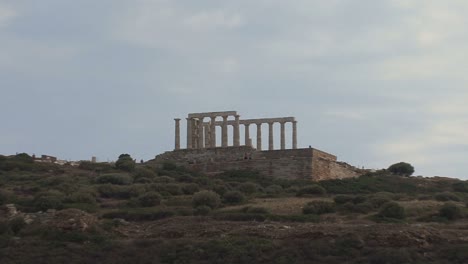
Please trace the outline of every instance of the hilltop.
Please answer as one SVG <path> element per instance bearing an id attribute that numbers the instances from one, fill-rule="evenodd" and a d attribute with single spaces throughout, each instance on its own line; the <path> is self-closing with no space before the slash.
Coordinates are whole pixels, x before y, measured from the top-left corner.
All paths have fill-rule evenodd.
<path id="1" fill-rule="evenodd" d="M 278 179 L 264 176 L 255 171 L 231 170 L 216 176 L 207 176 L 167 162 L 160 167 L 150 163 L 136 165 L 129 155 L 121 155 L 117 164 L 82 162 L 78 167 L 35 162 L 26 155 L 22 154 L 10 157 L 0 156 L 0 263 L 256 263 L 466 263 L 468 259 L 468 212 L 465 205 L 468 200 L 468 182 L 455 179 L 438 177 L 432 178 L 399 176 L 385 170 L 369 173 L 360 177 L 315 182 L 302 180 Z"/>

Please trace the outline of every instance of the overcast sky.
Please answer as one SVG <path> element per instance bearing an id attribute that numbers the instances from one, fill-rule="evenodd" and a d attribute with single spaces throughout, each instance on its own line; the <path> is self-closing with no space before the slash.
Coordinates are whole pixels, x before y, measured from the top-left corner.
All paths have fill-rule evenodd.
<path id="1" fill-rule="evenodd" d="M 401 160 L 415 165 L 417 175 L 468 178 L 468 15 L 468 0 L 292 0 L 183 1 L 155 0 L 0 0 L 0 108 L 2 119 L 0 127 L 0 154 L 12 154 L 19 152 L 53 155 L 63 159 L 80 160 L 97 156 L 100 161 L 115 160 L 120 153 L 128 153 L 138 159 L 150 159 L 159 153 L 174 149 L 174 117 L 186 118 L 187 113 L 235 110 L 244 118 L 295 116 L 298 121 L 298 147 L 311 146 L 337 155 L 340 160 L 368 168 L 384 168 Z M 185 122 L 182 122 L 182 145 L 185 145 Z M 265 125 L 263 140 L 266 147 L 267 129 Z M 274 145 L 279 146 L 278 132 Z M 255 126 L 250 133 L 255 138 Z M 291 129 L 288 124 L 288 140 Z"/>

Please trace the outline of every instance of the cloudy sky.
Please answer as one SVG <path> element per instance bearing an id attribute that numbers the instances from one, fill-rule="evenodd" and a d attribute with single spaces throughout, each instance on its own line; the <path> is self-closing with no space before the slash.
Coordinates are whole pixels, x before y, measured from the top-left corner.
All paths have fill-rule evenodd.
<path id="1" fill-rule="evenodd" d="M 174 116 L 183 118 L 190 112 L 236 110 L 244 118 L 295 116 L 298 121 L 298 140 L 300 148 L 311 146 L 337 155 L 339 159 L 355 165 L 370 168 L 383 168 L 400 161 L 412 162 L 418 175 L 468 178 L 468 73 L 468 0 L 292 0 L 247 0 L 229 1 L 207 0 L 188 1 L 168 0 L 0 0 L 0 109 L 2 116 L 0 131 L 0 154 L 12 154 L 19 152 L 54 155 L 64 159 L 79 160 L 97 156 L 100 161 L 115 160 L 120 153 L 129 153 L 137 159 L 147 159 L 174 147 Z M 264 145 L 267 139 L 265 126 Z"/>

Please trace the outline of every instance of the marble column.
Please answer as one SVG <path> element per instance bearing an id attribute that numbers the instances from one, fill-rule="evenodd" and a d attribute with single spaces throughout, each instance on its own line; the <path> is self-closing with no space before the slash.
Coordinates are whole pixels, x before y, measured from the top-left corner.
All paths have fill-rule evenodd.
<path id="1" fill-rule="evenodd" d="M 205 140 L 204 144 L 205 148 L 209 148 L 210 146 L 210 141 L 211 143 L 210 136 L 211 138 L 210 125 L 208 124 L 204 124 L 203 128 L 204 130 L 203 132 L 205 136 Z"/>
<path id="2" fill-rule="evenodd" d="M 216 117 L 214 116 L 215 117 L 211 117 L 210 132 L 210 146 L 211 148 L 215 148 L 216 146 L 216 127 L 215 123 L 216 121 Z"/>
<path id="3" fill-rule="evenodd" d="M 175 150 L 179 150 L 180 148 L 180 118 L 176 118 L 174 119 L 175 121 Z"/>
<path id="4" fill-rule="evenodd" d="M 245 124 L 244 126 L 245 132 L 244 130 L 245 134 L 245 146 L 250 146 L 250 140 L 249 125 L 251 124 Z"/>
<path id="5" fill-rule="evenodd" d="M 198 123 L 198 132 L 197 137 L 198 135 L 198 149 L 200 149 L 204 148 L 204 129 L 203 118 L 199 118 Z"/>
<path id="6" fill-rule="evenodd" d="M 282 122 L 280 123 L 281 127 L 281 150 L 284 150 L 285 148 L 285 122 Z"/>
<path id="7" fill-rule="evenodd" d="M 228 133 L 227 120 L 228 116 L 223 116 L 222 129 L 222 147 L 228 147 Z"/>
<path id="8" fill-rule="evenodd" d="M 192 119 L 190 118 L 186 118 L 187 122 L 187 149 L 191 149 L 192 147 Z"/>
<path id="9" fill-rule="evenodd" d="M 269 151 L 274 150 L 274 145 L 273 141 L 274 143 L 273 134 L 273 124 L 275 123 L 271 122 L 269 124 L 268 122 L 269 128 Z"/>
<path id="10" fill-rule="evenodd" d="M 262 123 L 258 123 L 256 124 L 257 126 L 257 150 L 261 151 L 262 149 L 262 140 L 261 127 Z"/>
<path id="11" fill-rule="evenodd" d="M 293 133 L 292 137 L 293 143 L 293 149 L 297 149 L 297 121 L 294 121 L 292 122 L 293 126 Z"/>
<path id="12" fill-rule="evenodd" d="M 233 126 L 234 130 L 233 143 L 236 147 L 240 146 L 240 129 L 239 120 L 240 116 L 238 115 L 236 115 L 235 117 L 234 128 Z"/>

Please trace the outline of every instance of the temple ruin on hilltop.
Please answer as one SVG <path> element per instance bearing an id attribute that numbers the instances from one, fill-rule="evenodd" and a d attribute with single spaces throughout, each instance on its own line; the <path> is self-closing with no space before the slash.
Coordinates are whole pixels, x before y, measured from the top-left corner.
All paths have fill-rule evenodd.
<path id="1" fill-rule="evenodd" d="M 152 162 L 160 165 L 169 162 L 211 175 L 218 174 L 228 170 L 255 170 L 264 175 L 280 178 L 320 180 L 353 177 L 361 175 L 364 171 L 342 162 L 338 162 L 336 156 L 310 147 L 297 149 L 297 122 L 294 117 L 265 118 L 253 119 L 241 119 L 236 111 L 226 111 L 224 112 L 190 113 L 187 117 L 186 149 L 181 149 L 180 118 L 175 118 L 175 149 L 156 156 Z M 268 124 L 268 150 L 262 152 L 262 124 Z M 280 123 L 280 149 L 274 150 L 274 123 Z M 286 126 L 289 122 L 292 126 L 292 149 L 286 149 Z M 252 145 L 252 140 L 250 136 L 250 125 L 256 125 L 256 149 Z M 221 146 L 217 146 L 216 127 L 221 127 Z M 228 126 L 232 126 L 232 146 L 229 147 Z M 244 125 L 244 139 L 242 145 L 240 137 L 240 125 Z M 217 118 L 223 118 L 219 122 Z"/>

